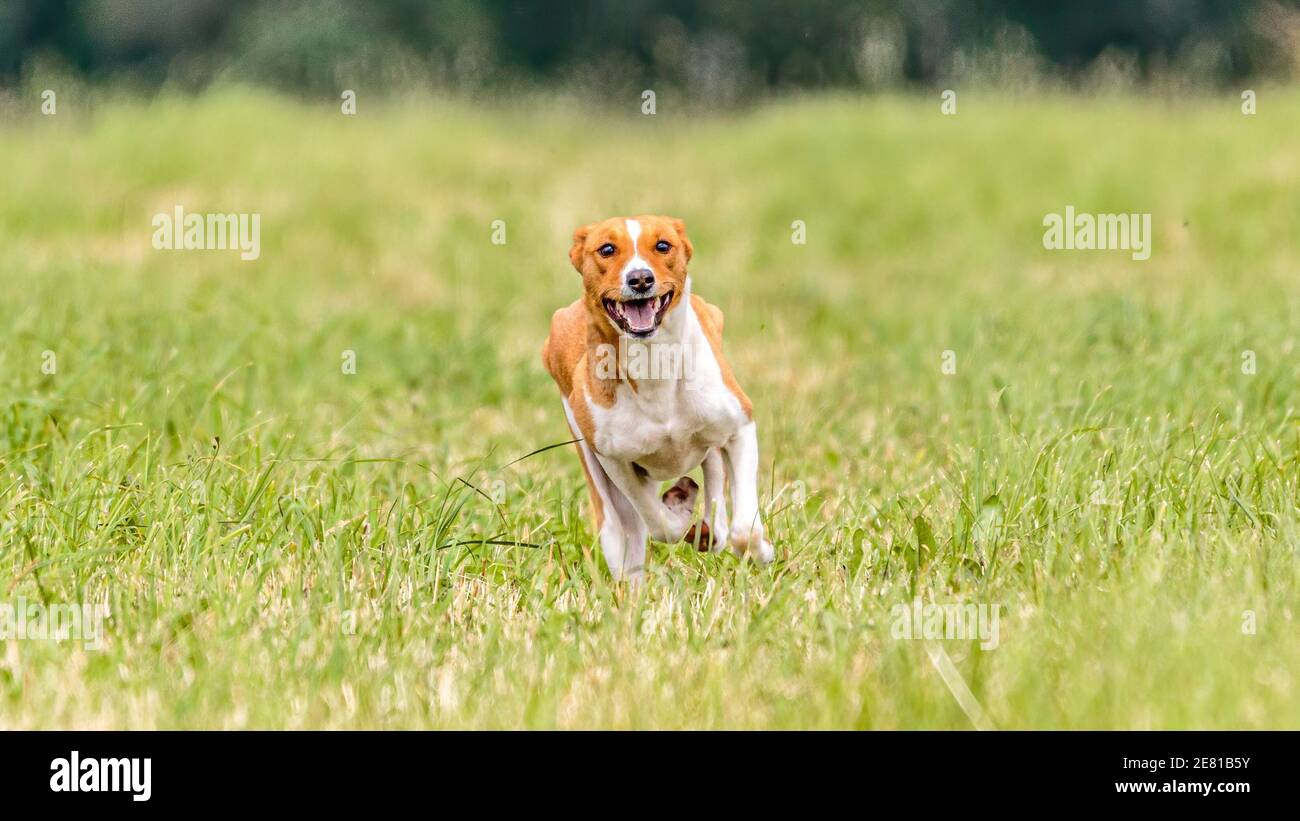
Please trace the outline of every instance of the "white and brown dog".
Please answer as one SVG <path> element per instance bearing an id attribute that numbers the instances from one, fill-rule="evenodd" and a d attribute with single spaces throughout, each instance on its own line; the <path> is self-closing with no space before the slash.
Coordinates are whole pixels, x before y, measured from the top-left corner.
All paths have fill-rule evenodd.
<path id="1" fill-rule="evenodd" d="M 615 579 L 638 579 L 643 574 L 648 538 L 667 543 L 681 542 L 691 532 L 697 544 L 719 551 L 727 547 L 767 563 L 775 555 L 760 517 L 757 488 L 759 453 L 751 402 L 737 383 L 722 350 L 722 311 L 692 293 L 687 267 L 693 252 L 682 220 L 656 216 L 612 218 L 576 230 L 569 258 L 582 277 L 585 296 L 555 313 L 541 357 L 558 385 L 586 475 L 603 554 Z M 692 529 L 698 484 L 685 474 L 702 464 L 706 523 Z M 731 518 L 724 497 L 724 475 L 731 488 Z M 676 483 L 661 495 L 659 489 L 664 480 Z"/>

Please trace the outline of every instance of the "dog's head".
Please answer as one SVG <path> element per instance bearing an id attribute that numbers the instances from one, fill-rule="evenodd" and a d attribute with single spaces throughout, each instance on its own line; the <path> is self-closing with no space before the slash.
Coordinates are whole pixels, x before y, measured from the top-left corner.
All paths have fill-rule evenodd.
<path id="1" fill-rule="evenodd" d="M 592 315 L 608 321 L 619 333 L 642 339 L 654 336 L 666 315 L 680 304 L 686 293 L 687 265 L 693 253 L 683 220 L 668 217 L 643 215 L 635 218 L 613 218 L 581 227 L 574 232 L 570 258 L 576 270 L 582 275 L 588 308 Z"/>

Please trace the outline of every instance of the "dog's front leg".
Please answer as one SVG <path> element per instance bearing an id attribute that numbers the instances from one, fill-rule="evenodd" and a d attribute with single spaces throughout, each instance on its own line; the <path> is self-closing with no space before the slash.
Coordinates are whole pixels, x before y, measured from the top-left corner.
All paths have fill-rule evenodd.
<path id="1" fill-rule="evenodd" d="M 729 536 L 730 544 L 737 553 L 748 553 L 763 563 L 770 562 L 774 557 L 774 548 L 767 539 L 758 504 L 758 476 L 759 458 L 756 425 L 752 421 L 741 427 L 723 447 L 723 454 L 727 467 L 731 484 L 733 509 Z"/>
<path id="2" fill-rule="evenodd" d="M 621 492 L 612 482 L 594 452 L 577 431 L 575 426 L 570 426 L 578 440 L 577 445 L 591 491 L 595 517 L 601 548 L 608 568 L 616 580 L 633 579 L 644 567 L 644 534 L 641 539 L 642 547 L 629 547 L 630 534 L 638 527 L 645 529 Z"/>
<path id="3" fill-rule="evenodd" d="M 704 481 L 704 509 L 702 516 L 708 523 L 712 542 L 710 548 L 711 552 L 719 552 L 726 548 L 729 541 L 729 530 L 727 506 L 725 496 L 725 467 L 720 448 L 709 448 L 702 465 Z"/>
<path id="4" fill-rule="evenodd" d="M 655 495 L 655 488 L 648 480 L 638 475 L 630 464 L 598 455 L 597 459 L 609 479 L 617 510 L 624 524 L 625 565 L 628 569 L 627 578 L 638 582 L 643 574 L 649 537 L 661 525 L 660 519 L 663 513 L 662 505 Z"/>
<path id="5" fill-rule="evenodd" d="M 639 583 L 643 577 L 649 536 L 645 523 L 622 490 L 613 482 L 611 477 L 609 492 L 612 504 L 622 525 L 622 544 L 624 549 L 619 568 L 610 563 L 610 570 L 616 580 L 624 580 L 634 583 Z"/>
<path id="6" fill-rule="evenodd" d="M 658 491 L 659 483 L 638 473 L 632 464 L 598 456 L 613 485 L 619 489 L 643 522 L 649 537 L 668 543 L 680 542 L 691 523 L 694 504 L 695 483 L 685 476 L 676 487 L 681 489 L 681 500 L 670 508 L 661 497 Z"/>

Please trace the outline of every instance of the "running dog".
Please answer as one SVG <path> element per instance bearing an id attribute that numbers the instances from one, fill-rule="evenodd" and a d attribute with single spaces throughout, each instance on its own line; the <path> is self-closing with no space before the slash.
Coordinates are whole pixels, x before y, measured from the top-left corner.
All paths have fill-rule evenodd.
<path id="1" fill-rule="evenodd" d="M 576 229 L 569 254 L 572 265 L 581 275 L 585 295 L 554 313 L 541 359 L 558 386 L 586 476 L 601 546 L 609 569 L 616 579 L 636 581 L 643 577 L 648 538 L 669 544 L 689 539 L 702 549 L 731 550 L 767 563 L 775 556 L 760 515 L 757 488 L 759 453 L 751 402 L 735 379 L 722 348 L 723 313 L 692 292 L 687 268 L 694 252 L 682 220 L 662 216 L 614 217 Z M 686 474 L 698 465 L 703 469 L 704 520 L 692 527 L 699 485 Z M 724 495 L 724 475 L 731 492 L 731 517 Z M 675 483 L 661 495 L 661 482 Z"/>

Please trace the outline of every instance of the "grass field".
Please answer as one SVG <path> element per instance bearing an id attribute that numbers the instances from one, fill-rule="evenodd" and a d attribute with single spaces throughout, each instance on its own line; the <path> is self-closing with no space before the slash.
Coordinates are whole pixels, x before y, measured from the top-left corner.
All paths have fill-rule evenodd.
<path id="1" fill-rule="evenodd" d="M 942 116 L 935 97 L 809 97 L 732 114 L 601 115 L 563 98 L 483 108 L 441 99 L 361 100 L 358 115 L 232 88 L 197 98 L 64 95 L 53 118 L 11 104 L 0 127 L 0 602 L 108 602 L 102 647 L 29 639 L 0 642 L 0 727 L 953 728 L 1300 728 L 1300 389 L 1300 93 L 1260 91 L 1259 115 L 1242 116 L 1236 95 L 1182 99 L 961 94 L 957 116 Z M 779 557 L 770 568 L 657 544 L 643 589 L 611 584 L 586 513 L 586 492 L 572 446 L 517 458 L 568 438 L 556 392 L 537 357 L 552 311 L 580 292 L 566 256 L 571 229 L 599 217 L 644 211 L 684 217 L 695 245 L 694 289 L 726 311 L 728 356 L 755 404 L 762 452 L 761 496 Z M 1069 205 L 1086 212 L 1151 212 L 1154 252 L 1144 263 L 1121 251 L 1045 251 L 1042 218 Z M 261 258 L 245 263 L 232 251 L 154 251 L 151 218 L 180 204 L 189 212 L 260 212 Z M 893 638 L 892 612 L 911 600 L 1001 606 L 999 645 Z M 807 244 L 791 242 L 793 221 L 806 223 Z M 493 220 L 505 221 L 507 242 L 492 243 Z"/>

